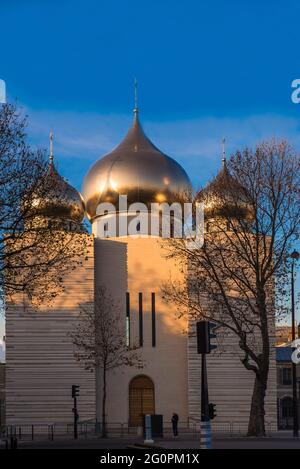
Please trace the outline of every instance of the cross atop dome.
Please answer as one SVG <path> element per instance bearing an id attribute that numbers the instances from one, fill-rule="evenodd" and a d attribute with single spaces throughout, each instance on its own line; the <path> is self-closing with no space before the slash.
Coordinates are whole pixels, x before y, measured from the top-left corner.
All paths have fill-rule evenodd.
<path id="1" fill-rule="evenodd" d="M 138 83 L 136 77 L 134 80 L 134 107 L 133 111 L 136 115 L 138 112 Z"/>
<path id="2" fill-rule="evenodd" d="M 50 154 L 49 159 L 51 165 L 53 162 L 53 135 L 52 128 L 50 131 L 50 137 L 49 135 L 50 141 Z"/>
<path id="3" fill-rule="evenodd" d="M 222 165 L 225 166 L 226 164 L 226 153 L 225 146 L 226 140 L 224 136 L 222 139 Z"/>

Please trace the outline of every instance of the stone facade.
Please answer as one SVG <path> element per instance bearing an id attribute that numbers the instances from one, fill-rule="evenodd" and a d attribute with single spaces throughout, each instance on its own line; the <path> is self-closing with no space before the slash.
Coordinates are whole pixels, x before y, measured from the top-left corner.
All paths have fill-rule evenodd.
<path id="1" fill-rule="evenodd" d="M 89 257 L 65 279 L 65 292 L 57 297 L 50 308 L 41 308 L 33 311 L 21 296 L 17 297 L 14 302 L 6 304 L 6 425 L 23 424 L 50 424 L 58 422 L 72 422 L 72 412 L 73 402 L 71 396 L 71 384 L 80 384 L 80 394 L 78 405 L 81 420 L 95 418 L 95 381 L 94 374 L 83 370 L 74 358 L 72 341 L 69 334 L 77 320 L 79 311 L 79 304 L 93 300 L 94 290 L 94 271 L 93 238 L 89 235 L 84 235 L 89 238 L 90 250 Z"/>
<path id="2" fill-rule="evenodd" d="M 154 386 L 155 404 L 155 413 L 163 415 L 164 422 L 169 424 L 173 412 L 179 413 L 181 425 L 197 425 L 200 417 L 200 406 L 201 364 L 200 357 L 196 352 L 196 339 L 194 334 L 186 334 L 188 326 L 186 318 L 178 319 L 175 306 L 162 300 L 161 284 L 169 281 L 170 277 L 174 280 L 185 281 L 185 275 L 172 260 L 166 259 L 163 247 L 165 241 L 159 238 L 142 237 L 130 238 L 96 239 L 90 238 L 95 247 L 87 260 L 65 280 L 66 288 L 64 294 L 57 298 L 51 308 L 32 311 L 20 299 L 14 304 L 7 305 L 6 317 L 7 337 L 7 415 L 7 424 L 72 422 L 71 384 L 80 384 L 80 396 L 78 402 L 80 420 L 95 419 L 101 420 L 101 381 L 95 396 L 95 373 L 86 372 L 75 362 L 72 343 L 68 334 L 77 320 L 80 303 L 91 301 L 94 293 L 94 285 L 105 285 L 119 303 L 124 315 L 124 332 L 126 316 L 126 292 L 130 298 L 130 342 L 138 345 L 140 337 L 140 294 L 142 294 L 143 344 L 140 350 L 144 363 L 143 371 L 134 368 L 118 369 L 108 375 L 107 421 L 113 425 L 128 424 L 130 413 L 129 404 L 130 400 L 129 391 L 131 380 L 140 375 L 144 375 L 152 380 Z M 214 427 L 226 431 L 233 425 L 233 430 L 245 431 L 247 427 L 253 384 L 253 375 L 241 365 L 236 339 L 228 336 L 222 343 L 222 347 L 215 351 L 207 358 L 210 401 L 216 404 L 217 417 L 213 422 Z M 270 376 L 266 406 L 267 429 L 276 429 L 276 373 L 275 346 L 271 356 Z M 155 293 L 155 345 L 153 345 L 153 334 L 152 297 Z"/>
<path id="3" fill-rule="evenodd" d="M 140 350 L 144 365 L 142 371 L 134 368 L 119 369 L 109 375 L 107 417 L 109 422 L 115 423 L 119 422 L 127 423 L 129 418 L 129 386 L 132 379 L 139 375 L 146 375 L 153 381 L 155 393 L 155 413 L 164 415 L 164 421 L 169 422 L 173 412 L 178 412 L 183 423 L 188 421 L 187 359 L 187 338 L 184 332 L 186 328 L 186 321 L 176 319 L 177 310 L 174 306 L 163 301 L 161 290 L 162 283 L 167 282 L 170 276 L 177 279 L 183 277 L 172 261 L 166 259 L 162 246 L 164 241 L 158 238 L 135 238 L 118 238 L 106 240 L 96 240 L 95 261 L 96 284 L 106 285 L 113 295 L 121 302 L 125 320 L 125 305 L 126 291 L 130 296 L 130 335 L 131 343 L 135 345 L 139 344 L 139 294 L 142 293 L 143 313 L 143 345 Z M 151 293 L 155 293 L 155 301 L 156 345 L 152 345 Z"/>

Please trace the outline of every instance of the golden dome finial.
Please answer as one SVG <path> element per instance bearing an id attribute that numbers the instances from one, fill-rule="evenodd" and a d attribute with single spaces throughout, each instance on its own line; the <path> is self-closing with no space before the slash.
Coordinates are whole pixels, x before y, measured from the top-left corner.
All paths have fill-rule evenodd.
<path id="1" fill-rule="evenodd" d="M 92 222 L 98 217 L 97 212 L 98 205 L 103 202 L 113 203 L 117 208 L 119 203 L 119 195 L 127 195 L 128 204 L 141 202 L 150 207 L 152 203 L 157 203 L 157 196 L 164 196 L 166 202 L 171 203 L 180 199 L 180 193 L 187 194 L 191 188 L 191 183 L 184 169 L 176 162 L 159 150 L 149 139 L 145 134 L 139 122 L 137 110 L 137 102 L 133 122 L 127 134 L 123 140 L 116 148 L 94 163 L 85 178 L 83 184 L 83 196 L 88 216 Z"/>
<path id="2" fill-rule="evenodd" d="M 49 159 L 51 165 L 53 162 L 53 135 L 52 128 L 50 131 L 50 154 Z"/>
<path id="3" fill-rule="evenodd" d="M 136 113 L 138 113 L 138 83 L 136 77 L 134 80 L 134 108 L 133 112 Z"/>

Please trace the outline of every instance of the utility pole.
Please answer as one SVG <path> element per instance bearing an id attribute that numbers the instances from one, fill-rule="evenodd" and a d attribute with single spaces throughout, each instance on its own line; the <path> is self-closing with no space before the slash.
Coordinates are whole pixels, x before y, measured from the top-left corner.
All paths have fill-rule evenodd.
<path id="1" fill-rule="evenodd" d="M 216 348 L 216 345 L 210 345 L 210 338 L 214 338 L 216 336 L 210 333 L 210 323 L 207 321 L 200 321 L 196 323 L 197 339 L 197 350 L 198 354 L 201 354 L 201 421 L 200 428 L 201 426 L 200 445 L 200 449 L 211 449 L 211 434 L 210 409 L 208 387 L 207 373 L 206 360 L 206 354 L 210 353 L 212 349 Z"/>
<path id="2" fill-rule="evenodd" d="M 208 384 L 207 377 L 206 358 L 206 354 L 202 352 L 201 357 L 201 421 L 200 426 L 201 430 L 200 441 L 200 449 L 211 449 L 211 424 L 209 416 L 209 405 Z"/>
<path id="3" fill-rule="evenodd" d="M 298 426 L 299 428 L 298 417 L 298 410 L 297 387 L 296 363 L 292 362 L 292 374 L 293 396 L 293 436 L 298 438 L 299 434 Z M 292 342 L 294 342 L 296 338 L 295 335 L 295 303 L 294 282 L 295 284 L 294 275 L 294 271 L 295 263 L 299 258 L 299 254 L 295 249 L 291 255 L 292 260 L 291 273 L 291 303 L 292 309 L 291 307 L 292 317 Z"/>

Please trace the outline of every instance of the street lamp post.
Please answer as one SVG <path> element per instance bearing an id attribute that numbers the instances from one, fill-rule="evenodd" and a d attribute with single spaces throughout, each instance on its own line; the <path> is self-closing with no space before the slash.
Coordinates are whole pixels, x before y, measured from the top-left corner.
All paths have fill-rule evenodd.
<path id="1" fill-rule="evenodd" d="M 298 416 L 297 393 L 296 369 L 296 363 L 292 362 L 292 374 L 293 396 L 293 436 L 298 437 Z M 292 260 L 291 275 L 291 299 L 292 321 L 292 341 L 294 342 L 296 338 L 295 335 L 295 304 L 294 281 L 294 273 L 295 263 L 299 258 L 299 254 L 295 249 L 291 255 Z"/>

